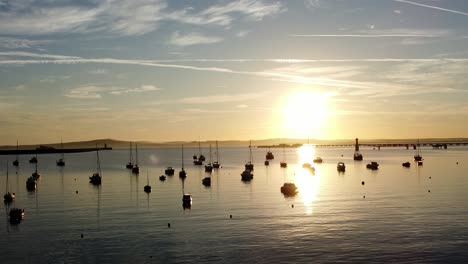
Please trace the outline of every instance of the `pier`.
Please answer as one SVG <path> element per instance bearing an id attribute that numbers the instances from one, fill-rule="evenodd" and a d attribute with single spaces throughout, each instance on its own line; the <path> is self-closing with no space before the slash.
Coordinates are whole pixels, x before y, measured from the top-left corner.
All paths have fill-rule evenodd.
<path id="1" fill-rule="evenodd" d="M 112 147 L 107 147 L 107 145 L 103 146 L 105 147 L 85 148 L 76 148 L 62 149 L 52 148 L 54 147 L 41 146 L 35 149 L 16 149 L 0 150 L 0 155 L 27 155 L 34 154 L 32 155 L 39 154 L 37 155 L 44 154 L 68 153 L 74 153 L 91 152 L 95 151 L 112 150 Z"/>

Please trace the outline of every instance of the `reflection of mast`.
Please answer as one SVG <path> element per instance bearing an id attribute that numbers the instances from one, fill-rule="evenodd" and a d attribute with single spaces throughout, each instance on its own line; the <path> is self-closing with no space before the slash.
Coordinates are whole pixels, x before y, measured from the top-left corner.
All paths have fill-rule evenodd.
<path id="1" fill-rule="evenodd" d="M 358 152 L 359 151 L 359 147 L 358 138 L 356 138 L 355 141 L 355 151 Z"/>
<path id="2" fill-rule="evenodd" d="M 101 185 L 99 185 L 98 188 L 97 206 L 97 222 L 99 227 L 100 221 L 100 213 L 101 207 L 100 209 L 101 205 Z"/>

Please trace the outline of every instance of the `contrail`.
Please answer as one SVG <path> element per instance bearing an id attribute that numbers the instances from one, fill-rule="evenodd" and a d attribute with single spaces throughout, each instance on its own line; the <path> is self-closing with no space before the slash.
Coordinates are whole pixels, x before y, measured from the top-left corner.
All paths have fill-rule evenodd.
<path id="1" fill-rule="evenodd" d="M 454 10 L 442 8 L 440 7 L 423 4 L 413 2 L 404 0 L 395 0 L 393 1 L 398 2 L 410 4 L 418 6 L 420 6 L 435 9 L 448 12 L 459 14 L 463 15 L 468 16 L 468 13 Z"/>
<path id="2" fill-rule="evenodd" d="M 298 35 L 300 34 L 294 34 L 296 35 L 290 35 L 288 36 L 295 37 L 344 37 L 365 38 L 390 38 L 394 37 L 397 38 L 416 37 L 421 38 L 431 38 L 440 37 L 436 35 L 404 34 L 340 34 L 312 34 L 314 35 L 307 34 Z"/>

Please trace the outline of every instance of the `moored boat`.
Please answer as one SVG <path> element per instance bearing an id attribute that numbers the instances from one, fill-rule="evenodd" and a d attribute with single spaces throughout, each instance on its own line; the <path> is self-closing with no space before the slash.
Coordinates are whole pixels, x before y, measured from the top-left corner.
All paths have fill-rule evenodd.
<path id="1" fill-rule="evenodd" d="M 337 165 L 337 171 L 340 172 L 345 172 L 346 167 L 344 163 L 342 162 L 338 162 Z"/>
<path id="2" fill-rule="evenodd" d="M 298 193 L 297 188 L 294 183 L 284 183 L 284 185 L 280 188 L 281 192 L 282 193 L 286 196 L 294 196 Z"/>
<path id="3" fill-rule="evenodd" d="M 376 162 L 372 161 L 372 162 L 366 165 L 366 168 L 373 170 L 377 170 L 379 166 L 380 165 Z"/>

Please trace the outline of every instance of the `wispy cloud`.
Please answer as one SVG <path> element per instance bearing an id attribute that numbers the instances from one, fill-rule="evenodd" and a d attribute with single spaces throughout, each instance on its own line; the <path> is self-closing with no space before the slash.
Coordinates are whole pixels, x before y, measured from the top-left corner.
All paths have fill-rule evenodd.
<path id="1" fill-rule="evenodd" d="M 393 0 L 396 2 L 405 3 L 418 6 L 434 9 L 442 11 L 444 11 L 452 13 L 459 14 L 463 15 L 468 16 L 468 13 L 460 11 L 443 8 L 435 6 L 424 4 L 414 2 L 410 1 L 402 0 Z"/>
<path id="2" fill-rule="evenodd" d="M 249 31 L 246 30 L 242 31 L 238 31 L 240 32 L 236 33 L 236 37 L 240 38 L 244 38 L 245 37 L 251 32 Z"/>
<path id="3" fill-rule="evenodd" d="M 236 19 L 243 18 L 251 20 L 260 20 L 267 16 L 279 13 L 283 10 L 281 2 L 271 3 L 262 1 L 246 0 L 233 1 L 226 4 L 209 6 L 203 10 L 194 13 L 192 8 L 183 8 L 179 10 L 172 10 L 165 0 L 151 0 L 129 1 L 122 0 L 92 1 L 85 4 L 77 2 L 68 1 L 53 5 L 29 0 L 17 0 L 16 1 L 0 2 L 4 5 L 0 12 L 0 30 L 3 34 L 28 35 L 40 35 L 67 32 L 81 33 L 104 32 L 126 36 L 141 35 L 153 31 L 159 27 L 160 23 L 164 21 L 198 25 L 212 25 L 225 26 L 230 24 Z"/>
<path id="4" fill-rule="evenodd" d="M 221 103 L 234 102 L 254 100 L 263 97 L 270 92 L 264 91 L 262 92 L 255 93 L 233 94 L 222 94 L 202 96 L 181 98 L 180 102 L 186 104 L 208 104 Z"/>
<path id="5" fill-rule="evenodd" d="M 52 54 L 35 53 L 29 52 L 12 51 L 10 52 L 0 52 L 0 56 L 22 57 L 38 58 L 57 59 L 79 59 L 80 57 L 75 56 L 71 56 Z"/>
<path id="6" fill-rule="evenodd" d="M 350 34 L 294 34 L 288 36 L 295 37 L 328 37 L 337 38 L 341 37 L 350 38 L 439 38 L 443 37 L 454 36 L 454 32 L 450 30 L 432 29 L 400 29 L 396 28 L 388 29 L 376 29 L 372 26 L 370 29 L 366 30 L 355 31 Z"/>
<path id="7" fill-rule="evenodd" d="M 26 49 L 37 48 L 37 46 L 51 42 L 52 41 L 46 40 L 33 40 L 17 38 L 7 37 L 0 37 L 0 48 L 9 49 Z"/>
<path id="8" fill-rule="evenodd" d="M 48 76 L 43 78 L 39 80 L 39 82 L 44 83 L 54 83 L 61 80 L 66 80 L 71 78 L 71 76 L 67 75 L 63 76 Z"/>
<path id="9" fill-rule="evenodd" d="M 203 35 L 199 33 L 191 33 L 183 35 L 177 31 L 172 34 L 170 38 L 169 43 L 176 46 L 188 46 L 204 44 L 211 44 L 220 42 L 224 39 L 218 37 L 208 36 Z"/>
<path id="10" fill-rule="evenodd" d="M 162 90 L 154 85 L 142 85 L 141 87 L 135 88 L 110 87 L 105 86 L 87 85 L 89 86 L 84 86 L 71 89 L 64 95 L 65 97 L 83 99 L 98 99 L 102 98 L 103 94 L 122 95 L 122 94 L 135 93 L 155 91 Z"/>

